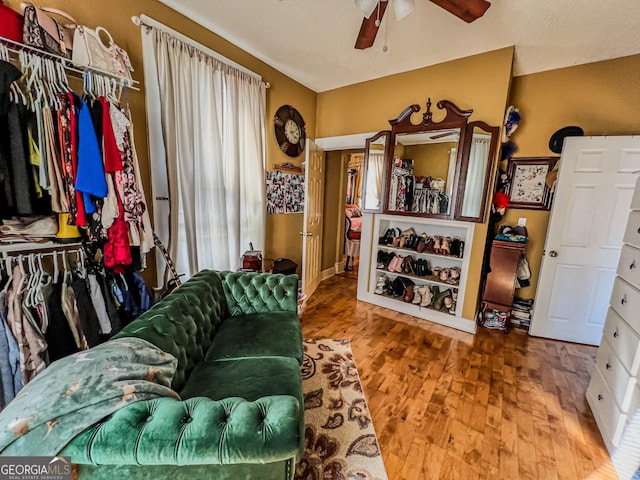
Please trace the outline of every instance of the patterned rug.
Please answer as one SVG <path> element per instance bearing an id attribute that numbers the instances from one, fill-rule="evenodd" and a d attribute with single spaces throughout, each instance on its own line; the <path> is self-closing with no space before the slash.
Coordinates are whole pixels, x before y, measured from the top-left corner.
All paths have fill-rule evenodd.
<path id="1" fill-rule="evenodd" d="M 295 480 L 388 480 L 370 415 L 363 393 L 350 345 L 348 340 L 321 339 L 323 340 L 304 340 L 304 362 L 302 368 L 306 423 L 305 434 L 305 455 L 296 467 Z"/>

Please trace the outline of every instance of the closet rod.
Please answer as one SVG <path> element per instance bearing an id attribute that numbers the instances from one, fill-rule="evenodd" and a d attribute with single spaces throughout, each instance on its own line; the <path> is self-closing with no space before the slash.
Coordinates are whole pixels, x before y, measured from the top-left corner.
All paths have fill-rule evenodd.
<path id="1" fill-rule="evenodd" d="M 42 253 L 57 250 L 78 249 L 82 248 L 82 242 L 74 242 L 65 244 L 61 243 L 57 243 L 53 242 L 39 243 L 15 243 L 4 245 L 0 244 L 0 254 L 4 259 L 7 256 L 17 256 L 21 254 L 38 253 Z"/>
<path id="2" fill-rule="evenodd" d="M 73 249 L 69 250 L 59 249 L 52 249 L 54 250 L 44 252 L 40 251 L 27 251 L 6 252 L 2 252 L 2 259 L 9 257 L 17 259 L 21 257 L 26 258 L 32 255 L 35 256 L 52 256 L 60 254 L 62 255 L 71 254 L 79 254 L 83 253 L 83 249 Z"/>
<path id="3" fill-rule="evenodd" d="M 8 49 L 10 53 L 14 55 L 14 59 L 18 59 L 19 52 L 24 51 L 39 56 L 59 61 L 69 73 L 80 74 L 75 76 L 69 75 L 73 78 L 83 80 L 83 74 L 86 72 L 98 74 L 119 80 L 122 84 L 127 86 L 130 90 L 140 91 L 139 85 L 138 81 L 119 76 L 112 73 L 108 72 L 88 66 L 80 68 L 76 67 L 69 58 L 64 57 L 40 50 L 24 44 L 16 42 L 7 38 L 0 36 L 0 43 L 4 44 Z"/>

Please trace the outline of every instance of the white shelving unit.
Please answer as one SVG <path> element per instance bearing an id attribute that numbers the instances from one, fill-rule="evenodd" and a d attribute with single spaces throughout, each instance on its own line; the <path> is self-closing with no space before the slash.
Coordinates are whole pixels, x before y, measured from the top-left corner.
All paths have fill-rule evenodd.
<path id="1" fill-rule="evenodd" d="M 475 224 L 464 222 L 395 215 L 382 215 L 364 214 L 363 223 L 358 280 L 358 299 L 373 304 L 423 319 L 469 332 L 475 333 L 477 323 L 472 319 L 464 319 L 462 316 L 471 248 Z M 455 312 L 435 310 L 431 307 L 424 307 L 403 301 L 401 298 L 375 293 L 378 277 L 385 275 L 392 279 L 398 276 L 409 278 L 417 285 L 437 286 L 441 292 L 447 289 L 458 291 Z M 403 231 L 412 227 L 419 236 L 425 232 L 428 236 L 457 237 L 466 243 L 462 258 L 428 253 L 419 253 L 415 250 L 377 244 L 379 240 L 389 228 L 398 228 Z M 379 250 L 395 253 L 402 257 L 412 255 L 415 259 L 422 258 L 428 260 L 430 268 L 437 267 L 449 268 L 458 267 L 461 272 L 458 284 L 451 284 L 432 276 L 420 276 L 389 271 L 377 267 L 377 255 Z"/>

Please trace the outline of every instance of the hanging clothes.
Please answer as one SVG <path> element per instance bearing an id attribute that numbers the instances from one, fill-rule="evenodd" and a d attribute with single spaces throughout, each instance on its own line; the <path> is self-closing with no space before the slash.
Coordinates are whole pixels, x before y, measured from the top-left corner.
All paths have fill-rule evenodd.
<path id="1" fill-rule="evenodd" d="M 74 94 L 76 109 L 78 133 L 77 166 L 77 170 L 75 180 L 75 189 L 83 193 L 83 202 L 86 214 L 90 214 L 96 212 L 95 200 L 91 197 L 105 198 L 108 192 L 103 163 L 89 108 L 85 102 L 78 96 Z"/>
<path id="2" fill-rule="evenodd" d="M 22 374 L 22 380 L 25 385 L 38 374 L 46 368 L 46 364 L 44 356 L 44 352 L 46 352 L 47 344 L 42 333 L 37 330 L 34 325 L 24 318 L 23 313 L 22 304 L 26 286 L 26 277 L 21 273 L 20 267 L 16 266 L 13 272 L 12 284 L 7 293 L 7 302 L 8 308 L 7 321 L 17 342 L 20 355 L 20 366 Z"/>
<path id="3" fill-rule="evenodd" d="M 80 324 L 89 348 L 96 346 L 101 343 L 100 332 L 100 324 L 88 290 L 85 278 L 75 278 L 70 281 L 70 285 L 73 290 L 77 309 L 78 311 Z"/>
<path id="4" fill-rule="evenodd" d="M 64 184 L 64 190 L 67 206 L 68 204 L 69 222 L 72 225 L 78 225 L 77 221 L 79 216 L 77 198 L 75 190 L 74 170 L 73 161 L 74 152 L 73 143 L 74 139 L 73 127 L 71 123 L 72 109 L 72 105 L 67 95 L 60 95 L 61 108 L 57 111 L 59 143 L 61 163 L 61 174 Z"/>
<path id="5" fill-rule="evenodd" d="M 2 400 L 6 406 L 11 400 L 16 396 L 23 386 L 22 381 L 22 375 L 20 367 L 20 354 L 18 345 L 14 336 L 7 322 L 5 312 L 6 312 L 5 291 L 0 291 L 0 352 L 2 355 L 0 358 L 0 380 L 2 383 Z"/>
<path id="6" fill-rule="evenodd" d="M 52 282 L 51 291 L 46 303 L 49 317 L 49 325 L 45 333 L 45 338 L 48 344 L 49 358 L 52 362 L 66 356 L 80 351 L 69 323 L 62 306 L 62 281 Z"/>
<path id="7" fill-rule="evenodd" d="M 51 206 L 53 211 L 57 213 L 64 213 L 69 212 L 69 206 L 65 192 L 64 182 L 61 170 L 60 149 L 58 138 L 54 124 L 52 111 L 47 105 L 42 109 L 47 165 L 47 170 L 49 178 L 49 191 L 51 198 Z"/>
<path id="8" fill-rule="evenodd" d="M 0 98 L 0 152 L 0 156 L 5 160 L 0 160 L 4 165 L 0 166 L 0 176 L 5 176 L 4 180 L 0 179 L 4 185 L 4 189 L 6 203 L 1 207 L 3 211 L 3 218 L 9 218 L 13 215 L 31 215 L 36 214 L 34 185 L 30 170 L 27 138 L 26 137 L 27 113 L 26 106 L 10 102 L 8 94 L 10 84 L 21 77 L 21 72 L 15 66 L 0 60 L 0 91 L 5 92 Z"/>

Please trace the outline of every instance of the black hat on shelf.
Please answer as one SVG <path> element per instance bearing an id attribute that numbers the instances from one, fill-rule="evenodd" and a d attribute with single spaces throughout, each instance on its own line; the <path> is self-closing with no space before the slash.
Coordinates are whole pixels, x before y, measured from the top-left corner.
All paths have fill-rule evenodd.
<path id="1" fill-rule="evenodd" d="M 549 149 L 553 152 L 559 154 L 562 152 L 563 143 L 566 137 L 575 136 L 583 136 L 584 132 L 582 128 L 578 126 L 568 126 L 560 129 L 553 134 L 550 139 L 549 144 Z"/>

